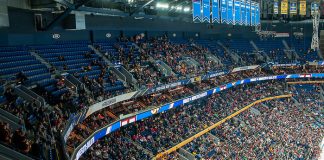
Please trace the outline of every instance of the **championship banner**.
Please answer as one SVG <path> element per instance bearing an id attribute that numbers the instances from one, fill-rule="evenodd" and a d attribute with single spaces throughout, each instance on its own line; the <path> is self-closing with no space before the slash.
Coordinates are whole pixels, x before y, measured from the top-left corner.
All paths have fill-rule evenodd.
<path id="1" fill-rule="evenodd" d="M 255 26 L 255 2 L 252 1 L 251 4 L 251 26 Z"/>
<path id="2" fill-rule="evenodd" d="M 219 8 L 219 0 L 212 0 L 212 23 L 218 22 L 217 23 L 221 22 L 220 21 Z"/>
<path id="3" fill-rule="evenodd" d="M 313 15 L 315 11 L 318 11 L 319 9 L 319 4 L 316 2 L 312 2 L 311 5 L 311 15 Z"/>
<path id="4" fill-rule="evenodd" d="M 255 11 L 256 25 L 260 25 L 261 24 L 260 13 L 260 4 L 256 2 L 255 5 Z"/>
<path id="5" fill-rule="evenodd" d="M 281 14 L 283 15 L 287 15 L 288 13 L 288 0 L 282 0 L 281 3 Z"/>
<path id="6" fill-rule="evenodd" d="M 305 16 L 306 14 L 306 6 L 307 8 L 306 4 L 306 0 L 300 0 L 300 9 L 299 14 Z"/>
<path id="7" fill-rule="evenodd" d="M 245 0 L 241 0 L 241 25 L 247 25 L 246 16 L 246 5 Z"/>
<path id="8" fill-rule="evenodd" d="M 196 22 L 201 22 L 202 19 L 201 18 L 202 14 L 201 16 L 201 1 L 199 0 L 194 0 L 192 1 L 193 9 L 193 21 Z"/>
<path id="9" fill-rule="evenodd" d="M 233 0 L 227 0 L 227 20 L 228 24 L 232 24 L 233 26 L 234 22 L 234 19 L 233 14 L 234 16 L 233 9 Z"/>
<path id="10" fill-rule="evenodd" d="M 297 13 L 297 2 L 290 2 L 290 14 L 292 15 L 296 15 Z"/>
<path id="11" fill-rule="evenodd" d="M 274 11 L 273 10 L 274 14 L 279 14 L 279 8 L 278 10 L 279 6 L 279 2 L 276 0 L 274 2 L 274 7 L 273 5 Z"/>
<path id="12" fill-rule="evenodd" d="M 221 0 L 221 22 L 223 23 L 227 23 L 227 5 L 226 0 Z"/>
<path id="13" fill-rule="evenodd" d="M 202 0 L 203 4 L 203 22 L 208 23 L 210 23 L 210 0 Z"/>
<path id="14" fill-rule="evenodd" d="M 241 18 L 241 1 L 239 0 L 235 0 L 234 7 L 235 5 L 234 9 L 235 9 L 234 13 L 235 13 L 234 17 L 235 15 L 235 20 L 234 24 L 237 25 L 242 25 Z"/>
<path id="15" fill-rule="evenodd" d="M 251 0 L 246 0 L 246 17 L 247 21 L 246 19 L 246 25 L 249 25 L 250 27 L 251 23 Z"/>

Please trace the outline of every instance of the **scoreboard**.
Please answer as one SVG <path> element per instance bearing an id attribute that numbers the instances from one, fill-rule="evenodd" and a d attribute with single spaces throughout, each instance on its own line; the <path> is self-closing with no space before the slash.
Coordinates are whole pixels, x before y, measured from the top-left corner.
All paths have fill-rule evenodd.
<path id="1" fill-rule="evenodd" d="M 260 4 L 251 0 L 192 0 L 193 10 L 192 9 L 193 17 L 193 21 L 197 23 L 221 23 L 225 24 L 236 25 L 255 26 L 260 25 Z"/>

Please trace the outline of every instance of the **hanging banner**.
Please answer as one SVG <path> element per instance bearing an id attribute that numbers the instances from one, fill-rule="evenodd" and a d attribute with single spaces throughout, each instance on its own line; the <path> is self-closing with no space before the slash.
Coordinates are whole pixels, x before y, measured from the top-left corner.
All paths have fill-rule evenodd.
<path id="1" fill-rule="evenodd" d="M 246 9 L 245 0 L 241 0 L 241 25 L 247 25 L 246 16 Z"/>
<path id="2" fill-rule="evenodd" d="M 234 22 L 234 19 L 233 14 L 234 16 L 233 9 L 233 0 L 227 0 L 227 18 L 228 24 L 232 24 L 233 26 Z"/>
<path id="3" fill-rule="evenodd" d="M 219 0 L 212 0 L 212 23 L 218 22 L 217 23 L 221 22 L 220 21 L 219 10 Z"/>
<path id="4" fill-rule="evenodd" d="M 223 23 L 227 23 L 227 5 L 226 0 L 221 0 L 221 22 Z"/>
<path id="5" fill-rule="evenodd" d="M 313 15 L 315 11 L 318 11 L 319 9 L 319 4 L 316 2 L 312 2 L 311 5 L 311 15 Z"/>
<path id="6" fill-rule="evenodd" d="M 292 15 L 296 15 L 297 13 L 297 2 L 290 2 L 290 14 Z"/>
<path id="7" fill-rule="evenodd" d="M 210 0 L 202 0 L 203 4 L 203 22 L 206 23 L 210 23 Z"/>
<path id="8" fill-rule="evenodd" d="M 278 10 L 279 6 L 279 2 L 277 0 L 275 1 L 274 2 L 274 7 L 273 5 L 274 11 L 273 10 L 274 14 L 279 14 L 279 8 Z"/>
<path id="9" fill-rule="evenodd" d="M 241 1 L 239 0 L 235 0 L 234 6 L 236 7 L 234 7 L 235 11 L 234 11 L 235 13 L 234 17 L 235 15 L 235 20 L 234 24 L 237 25 L 241 25 L 242 24 L 241 19 Z"/>
<path id="10" fill-rule="evenodd" d="M 282 0 L 281 3 L 281 14 L 283 15 L 287 15 L 288 13 L 288 0 Z"/>
<path id="11" fill-rule="evenodd" d="M 201 22 L 202 19 L 201 18 L 202 14 L 201 16 L 201 1 L 199 0 L 194 0 L 192 1 L 193 9 L 193 21 L 199 23 L 197 22 Z"/>
<path id="12" fill-rule="evenodd" d="M 300 13 L 298 14 L 305 16 L 306 14 L 306 0 L 300 0 L 300 12 L 299 10 Z"/>
<path id="13" fill-rule="evenodd" d="M 251 25 L 251 1 L 250 0 L 246 0 L 246 16 L 247 20 L 246 25 Z"/>
<path id="14" fill-rule="evenodd" d="M 251 4 L 251 26 L 255 26 L 255 2 L 252 1 Z"/>
<path id="15" fill-rule="evenodd" d="M 260 13 L 260 4 L 256 2 L 255 5 L 255 18 L 256 22 L 255 23 L 256 25 L 260 25 L 261 24 Z"/>

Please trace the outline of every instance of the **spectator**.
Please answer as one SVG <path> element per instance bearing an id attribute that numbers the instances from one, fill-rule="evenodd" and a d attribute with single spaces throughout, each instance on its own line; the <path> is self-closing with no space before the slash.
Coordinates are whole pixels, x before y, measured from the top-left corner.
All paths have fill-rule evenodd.
<path id="1" fill-rule="evenodd" d="M 59 55 L 58 58 L 59 61 L 65 61 L 65 57 L 61 55 Z"/>
<path id="2" fill-rule="evenodd" d="M 17 85 L 18 84 L 24 83 L 27 79 L 28 80 L 27 76 L 22 72 L 24 71 L 19 72 L 16 76 Z"/>

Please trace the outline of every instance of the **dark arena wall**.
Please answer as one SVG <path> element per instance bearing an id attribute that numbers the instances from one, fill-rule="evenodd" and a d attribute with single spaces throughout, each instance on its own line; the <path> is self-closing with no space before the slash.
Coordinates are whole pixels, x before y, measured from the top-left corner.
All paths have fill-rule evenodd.
<path id="1" fill-rule="evenodd" d="M 231 26 L 219 24 L 214 25 L 200 24 L 178 21 L 172 21 L 160 18 L 152 19 L 136 19 L 133 17 L 112 17 L 96 15 L 86 15 L 85 20 L 86 30 L 75 30 L 76 26 L 75 21 L 75 15 L 71 14 L 58 24 L 54 26 L 52 30 L 47 31 L 37 32 L 34 21 L 34 14 L 42 13 L 44 23 L 52 21 L 55 15 L 49 13 L 8 7 L 9 21 L 11 27 L 0 28 L 0 46 L 11 45 L 36 44 L 47 44 L 54 43 L 58 41 L 70 41 L 81 40 L 94 41 L 107 39 L 106 34 L 110 33 L 112 39 L 118 37 L 122 34 L 126 36 L 130 36 L 136 34 L 143 33 L 148 37 L 152 37 L 165 34 L 172 38 L 174 33 L 176 34 L 176 38 L 192 38 L 215 39 L 221 39 L 228 38 L 229 33 L 232 38 L 245 38 L 252 39 L 257 37 L 254 31 L 254 27 Z M 305 37 L 310 37 L 312 33 L 312 24 L 310 23 L 301 24 L 281 23 L 275 24 L 262 22 L 262 30 L 274 30 L 280 33 L 288 33 L 299 32 L 302 27 Z M 52 36 L 54 34 L 60 34 L 60 38 L 55 40 Z M 323 23 L 320 24 L 320 29 L 324 29 Z"/>

